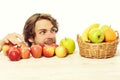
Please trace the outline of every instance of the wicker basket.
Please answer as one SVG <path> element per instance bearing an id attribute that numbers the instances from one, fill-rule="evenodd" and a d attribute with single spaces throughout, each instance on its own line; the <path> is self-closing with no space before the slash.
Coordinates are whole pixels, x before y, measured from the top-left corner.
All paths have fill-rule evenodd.
<path id="1" fill-rule="evenodd" d="M 80 35 L 78 33 L 77 35 L 77 39 L 79 50 L 80 55 L 84 57 L 91 58 L 96 58 L 100 59 L 105 58 L 109 58 L 114 56 L 116 52 L 118 43 L 119 43 L 119 35 L 118 35 L 116 40 L 111 42 L 96 43 L 93 43 L 83 42 Z"/>

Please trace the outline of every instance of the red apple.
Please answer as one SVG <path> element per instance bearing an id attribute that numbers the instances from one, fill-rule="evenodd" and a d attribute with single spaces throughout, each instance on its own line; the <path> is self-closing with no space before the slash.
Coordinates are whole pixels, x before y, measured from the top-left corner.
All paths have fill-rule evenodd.
<path id="1" fill-rule="evenodd" d="M 50 45 L 48 45 L 46 44 L 43 48 L 43 56 L 47 57 L 51 57 L 54 56 L 55 51 L 55 47 Z"/>
<path id="2" fill-rule="evenodd" d="M 26 59 L 30 57 L 30 51 L 28 47 L 26 45 L 25 47 L 21 47 L 19 48 L 20 54 L 22 59 Z"/>
<path id="3" fill-rule="evenodd" d="M 30 51 L 33 57 L 36 58 L 40 58 L 42 55 L 42 47 L 39 45 L 32 45 L 30 49 Z"/>
<path id="4" fill-rule="evenodd" d="M 11 46 L 11 48 L 10 46 L 6 52 L 6 56 L 7 54 L 7 57 L 10 52 L 15 46 Z"/>
<path id="5" fill-rule="evenodd" d="M 45 45 L 46 44 L 40 43 L 39 45 L 43 48 Z"/>
<path id="6" fill-rule="evenodd" d="M 8 56 L 11 61 L 16 61 L 20 60 L 21 56 L 20 57 L 20 52 L 17 47 L 11 47 L 8 52 Z"/>
<path id="7" fill-rule="evenodd" d="M 56 56 L 60 58 L 64 58 L 63 57 L 67 56 L 67 49 L 63 46 L 58 46 L 55 51 Z"/>

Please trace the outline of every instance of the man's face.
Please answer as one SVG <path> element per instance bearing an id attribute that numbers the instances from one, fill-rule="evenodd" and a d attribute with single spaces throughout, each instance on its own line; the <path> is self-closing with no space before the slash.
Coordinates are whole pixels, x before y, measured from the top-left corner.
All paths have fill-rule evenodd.
<path id="1" fill-rule="evenodd" d="M 50 21 L 45 19 L 40 19 L 42 20 L 37 21 L 35 25 L 35 37 L 34 42 L 35 44 L 39 44 L 43 43 L 48 44 L 55 43 L 56 41 L 56 32 L 57 28 L 53 27 L 53 25 Z"/>

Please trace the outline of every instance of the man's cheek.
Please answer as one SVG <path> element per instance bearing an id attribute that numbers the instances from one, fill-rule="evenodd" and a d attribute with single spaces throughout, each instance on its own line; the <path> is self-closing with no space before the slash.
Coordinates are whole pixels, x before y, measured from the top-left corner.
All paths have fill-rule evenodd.
<path id="1" fill-rule="evenodd" d="M 35 43 L 37 44 L 44 43 L 44 40 L 40 38 L 36 38 Z"/>

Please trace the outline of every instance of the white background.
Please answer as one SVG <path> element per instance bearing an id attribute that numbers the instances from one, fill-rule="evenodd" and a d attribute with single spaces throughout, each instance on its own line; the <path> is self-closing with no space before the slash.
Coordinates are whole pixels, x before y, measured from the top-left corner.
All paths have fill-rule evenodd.
<path id="1" fill-rule="evenodd" d="M 54 18 L 56 18 L 59 24 L 59 28 L 58 39 L 60 39 L 64 37 L 71 37 L 75 39 L 76 38 L 76 34 L 80 33 L 81 34 L 85 28 L 94 23 L 97 23 L 110 25 L 116 30 L 120 31 L 119 26 L 120 28 L 120 5 L 119 0 L 0 0 L 0 36 L 1 34 L 0 38 L 3 38 L 6 34 L 14 32 L 20 33 L 21 35 L 24 25 L 25 21 L 33 14 L 36 13 L 47 13 L 51 14 Z"/>
<path id="2" fill-rule="evenodd" d="M 37 13 L 47 13 L 51 14 L 54 18 L 56 18 L 59 24 L 59 31 L 57 35 L 58 42 L 59 44 L 59 40 L 65 37 L 70 37 L 74 39 L 76 42 L 76 38 L 77 34 L 81 34 L 83 31 L 85 29 L 90 25 L 94 23 L 99 23 L 102 25 L 104 24 L 111 25 L 113 29 L 117 30 L 120 34 L 120 4 L 119 0 L 0 0 L 0 39 L 1 39 L 6 35 L 9 33 L 16 32 L 22 34 L 23 27 L 25 22 L 32 14 Z M 74 52 L 76 53 L 65 58 L 60 58 L 54 57 L 50 59 L 49 58 L 45 58 L 35 59 L 32 57 L 29 59 L 24 60 L 24 59 L 17 62 L 15 62 L 9 61 L 7 57 L 6 57 L 2 54 L 0 54 L 0 70 L 1 80 L 34 80 L 32 79 L 39 80 L 51 80 L 74 80 L 78 79 L 83 80 L 119 80 L 120 78 L 120 55 L 117 54 L 120 53 L 120 47 L 118 47 L 119 49 L 116 56 L 112 58 L 108 59 L 88 59 L 81 57 L 80 56 L 78 51 Z"/>

